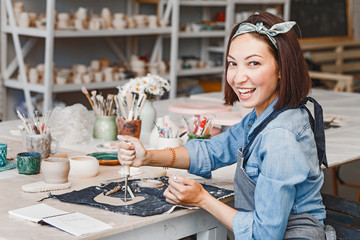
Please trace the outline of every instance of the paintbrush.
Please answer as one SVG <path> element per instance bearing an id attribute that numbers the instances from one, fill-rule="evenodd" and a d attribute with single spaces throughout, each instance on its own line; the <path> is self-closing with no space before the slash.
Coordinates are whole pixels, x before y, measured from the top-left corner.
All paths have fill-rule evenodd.
<path id="1" fill-rule="evenodd" d="M 94 106 L 95 106 L 93 101 L 91 100 L 90 95 L 86 88 L 83 86 L 82 89 L 83 94 L 86 96 L 90 104 L 94 111 Z"/>
<path id="2" fill-rule="evenodd" d="M 120 109 L 120 112 L 123 118 L 126 119 L 127 115 L 125 108 L 124 104 L 125 106 L 125 104 L 121 96 L 119 95 L 116 96 L 116 97 L 118 100 L 119 105 Z"/>
<path id="3" fill-rule="evenodd" d="M 114 95 L 113 94 L 109 94 L 107 97 L 107 101 L 108 105 L 107 110 L 107 115 L 110 116 L 112 110 L 114 98 Z"/>

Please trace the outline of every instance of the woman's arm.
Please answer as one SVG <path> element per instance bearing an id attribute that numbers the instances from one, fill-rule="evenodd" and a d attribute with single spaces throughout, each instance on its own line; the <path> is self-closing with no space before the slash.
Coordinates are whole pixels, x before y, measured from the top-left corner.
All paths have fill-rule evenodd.
<path id="1" fill-rule="evenodd" d="M 168 167 L 171 165 L 171 167 L 183 169 L 189 169 L 190 163 L 190 159 L 189 154 L 186 148 L 182 146 L 175 148 L 172 150 L 168 149 L 162 150 L 146 150 L 140 141 L 136 138 L 128 136 L 119 136 L 119 148 L 118 153 L 119 157 L 125 162 L 124 164 L 136 167 L 147 165 L 149 166 Z"/>

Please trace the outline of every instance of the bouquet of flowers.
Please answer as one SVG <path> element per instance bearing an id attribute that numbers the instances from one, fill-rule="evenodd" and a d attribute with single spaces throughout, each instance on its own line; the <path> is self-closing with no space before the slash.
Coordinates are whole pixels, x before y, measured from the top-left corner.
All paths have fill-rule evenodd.
<path id="1" fill-rule="evenodd" d="M 145 94 L 147 95 L 147 99 L 152 99 L 156 96 L 162 96 L 165 92 L 170 90 L 170 85 L 169 81 L 157 75 L 149 74 L 145 75 L 147 76 L 142 77 L 138 77 L 130 79 L 127 83 L 123 85 L 118 87 L 120 95 L 125 96 L 130 93 L 134 93 L 139 95 L 141 94 Z"/>

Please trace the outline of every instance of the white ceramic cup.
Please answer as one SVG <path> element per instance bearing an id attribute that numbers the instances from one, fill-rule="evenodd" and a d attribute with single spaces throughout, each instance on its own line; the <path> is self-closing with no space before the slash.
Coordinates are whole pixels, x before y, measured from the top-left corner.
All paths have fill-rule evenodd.
<path id="1" fill-rule="evenodd" d="M 94 177 L 98 174 L 99 168 L 99 164 L 98 160 L 94 157 L 90 156 L 75 156 L 69 158 L 70 164 L 70 168 L 69 177 L 78 178 L 89 178 Z"/>
<path id="2" fill-rule="evenodd" d="M 41 161 L 41 172 L 44 178 L 44 182 L 50 184 L 56 184 L 67 183 L 68 181 L 68 177 L 70 169 L 70 165 L 69 160 L 68 158 L 61 158 L 54 157 L 50 158 L 46 158 Z"/>

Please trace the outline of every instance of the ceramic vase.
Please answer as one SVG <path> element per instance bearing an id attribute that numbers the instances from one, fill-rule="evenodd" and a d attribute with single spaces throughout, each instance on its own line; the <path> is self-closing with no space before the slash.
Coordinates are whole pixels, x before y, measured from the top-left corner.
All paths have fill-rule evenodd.
<path id="1" fill-rule="evenodd" d="M 141 130 L 140 137 L 142 141 L 148 142 L 151 132 L 155 125 L 154 124 L 154 123 L 156 119 L 156 110 L 153 105 L 153 101 L 149 100 L 148 99 L 145 103 L 143 108 L 140 114 L 140 118 L 142 121 L 141 126 Z"/>
<path id="2" fill-rule="evenodd" d="M 96 119 L 93 131 L 93 137 L 97 139 L 108 140 L 116 140 L 118 131 L 117 127 L 116 118 L 115 116 L 96 116 Z"/>

